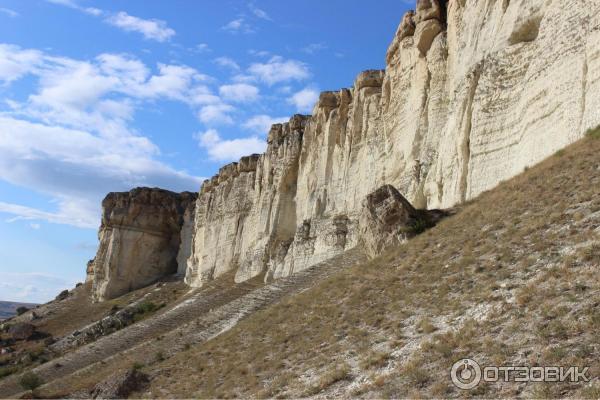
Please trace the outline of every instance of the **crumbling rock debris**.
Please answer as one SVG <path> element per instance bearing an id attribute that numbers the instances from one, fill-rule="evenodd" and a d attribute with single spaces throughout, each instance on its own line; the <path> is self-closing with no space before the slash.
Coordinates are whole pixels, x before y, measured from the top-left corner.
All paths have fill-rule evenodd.
<path id="1" fill-rule="evenodd" d="M 124 372 L 117 372 L 104 381 L 97 384 L 91 392 L 91 397 L 94 399 L 125 399 L 133 392 L 142 389 L 149 381 L 149 376 L 136 369 L 131 369 Z"/>

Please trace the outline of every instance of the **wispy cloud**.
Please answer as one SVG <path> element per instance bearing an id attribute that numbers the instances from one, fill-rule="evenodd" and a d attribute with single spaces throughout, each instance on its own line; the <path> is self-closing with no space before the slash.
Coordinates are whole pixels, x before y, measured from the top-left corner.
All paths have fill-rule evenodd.
<path id="1" fill-rule="evenodd" d="M 326 44 L 321 42 L 322 43 L 314 43 L 310 44 L 302 49 L 304 53 L 312 55 L 320 51 L 325 50 L 329 47 Z"/>
<path id="2" fill-rule="evenodd" d="M 221 28 L 222 30 L 232 34 L 236 34 L 240 33 L 247 34 L 255 33 L 255 29 L 248 23 L 244 17 L 240 17 L 231 21 L 226 24 Z"/>
<path id="3" fill-rule="evenodd" d="M 119 28 L 127 32 L 136 32 L 142 34 L 146 39 L 153 40 L 160 42 L 166 42 L 176 35 L 176 31 L 169 27 L 166 22 L 158 19 L 145 19 L 130 15 L 123 11 L 118 12 L 114 14 L 94 7 L 83 7 L 75 0 L 45 0 L 51 3 L 71 8 L 96 17 L 105 17 L 104 21 L 109 24 Z"/>
<path id="4" fill-rule="evenodd" d="M 252 117 L 243 123 L 243 127 L 252 131 L 259 134 L 264 135 L 268 133 L 272 125 L 289 121 L 289 117 L 270 117 L 272 116 L 261 114 L 263 115 L 257 115 Z"/>
<path id="5" fill-rule="evenodd" d="M 278 83 L 290 81 L 301 81 L 307 79 L 311 76 L 308 66 L 304 63 L 296 60 L 286 60 L 279 56 L 275 56 L 265 63 L 254 63 L 249 67 L 248 72 L 252 76 L 269 85 L 273 85 Z"/>
<path id="6" fill-rule="evenodd" d="M 226 140 L 222 139 L 218 132 L 214 129 L 199 133 L 195 137 L 200 147 L 206 150 L 211 160 L 223 162 L 238 161 L 241 157 L 255 153 L 261 153 L 265 151 L 266 147 L 266 141 L 256 136 Z"/>
<path id="7" fill-rule="evenodd" d="M 207 43 L 201 43 L 197 45 L 192 49 L 194 52 L 201 53 L 205 53 L 210 52 L 212 51 Z"/>
<path id="8" fill-rule="evenodd" d="M 288 99 L 288 103 L 294 105 L 298 112 L 311 112 L 315 104 L 318 99 L 320 94 L 318 89 L 313 87 L 307 87 L 296 93 Z"/>
<path id="9" fill-rule="evenodd" d="M 241 83 L 236 84 L 224 85 L 219 88 L 219 92 L 222 98 L 227 101 L 240 103 L 253 102 L 258 100 L 259 96 L 259 89 L 255 86 L 249 84 Z"/>
<path id="10" fill-rule="evenodd" d="M 70 279 L 43 273 L 31 272 L 6 272 L 0 271 L 0 293 L 2 293 L 2 300 L 23 302 L 42 303 L 49 301 L 64 289 L 70 289 L 74 287 L 76 283 L 76 279 Z"/>
<path id="11" fill-rule="evenodd" d="M 98 17 L 104 15 L 104 11 L 97 8 L 91 7 L 84 7 L 79 4 L 76 0 L 45 0 L 50 3 L 67 7 L 71 8 L 90 15 Z"/>
<path id="12" fill-rule="evenodd" d="M 220 65 L 218 66 L 229 68 L 235 71 L 236 71 L 240 70 L 240 66 L 232 59 L 228 57 L 218 57 L 213 60 L 215 64 Z"/>
<path id="13" fill-rule="evenodd" d="M 252 13 L 258 18 L 269 21 L 272 21 L 271 17 L 269 16 L 267 12 L 257 7 L 254 3 L 249 3 L 249 7 Z"/>
<path id="14" fill-rule="evenodd" d="M 198 113 L 198 117 L 200 121 L 207 125 L 226 125 L 233 124 L 233 119 L 230 114 L 235 111 L 235 107 L 220 102 L 216 104 L 210 104 L 202 107 Z"/>
<path id="15" fill-rule="evenodd" d="M 0 8 L 0 14 L 4 14 L 12 18 L 15 18 L 19 16 L 19 13 L 11 9 L 5 8 Z"/>
<path id="16" fill-rule="evenodd" d="M 137 32 L 142 34 L 147 39 L 155 40 L 159 42 L 163 42 L 167 41 L 177 33 L 174 30 L 168 27 L 165 21 L 154 19 L 144 19 L 133 16 L 122 11 L 106 19 L 108 23 L 129 32 Z"/>

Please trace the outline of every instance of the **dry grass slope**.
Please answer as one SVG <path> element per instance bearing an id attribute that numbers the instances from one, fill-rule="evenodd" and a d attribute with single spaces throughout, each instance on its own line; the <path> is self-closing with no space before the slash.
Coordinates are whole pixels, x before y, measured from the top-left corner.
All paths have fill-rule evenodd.
<path id="1" fill-rule="evenodd" d="M 315 287 L 254 314 L 223 335 L 143 369 L 154 378 L 143 397 L 293 397 L 319 395 L 373 397 L 600 397 L 600 385 L 597 379 L 589 384 L 533 384 L 483 385 L 468 393 L 454 388 L 449 379 L 450 365 L 466 355 L 485 365 L 590 365 L 592 376 L 600 377 L 600 265 L 600 130 L 594 130 L 586 138 L 512 180 L 462 206 L 460 212 L 419 237 L 377 259 L 330 277 Z"/>

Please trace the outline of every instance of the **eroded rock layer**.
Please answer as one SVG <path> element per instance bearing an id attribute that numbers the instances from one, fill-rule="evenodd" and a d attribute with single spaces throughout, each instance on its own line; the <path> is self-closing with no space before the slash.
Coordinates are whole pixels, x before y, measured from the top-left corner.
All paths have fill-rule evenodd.
<path id="1" fill-rule="evenodd" d="M 600 3 L 577 0 L 418 0 L 416 10 L 405 15 L 387 53 L 385 71 L 367 71 L 359 75 L 351 89 L 322 93 L 311 117 L 295 116 L 288 123 L 272 127 L 267 152 L 222 168 L 218 175 L 204 184 L 197 202 L 190 257 L 187 263 L 186 283 L 195 286 L 233 269 L 239 282 L 264 273 L 266 280 L 289 275 L 361 244 L 360 209 L 367 195 L 387 183 L 395 187 L 417 208 L 446 208 L 472 198 L 582 137 L 587 129 L 600 125 Z"/>
<path id="2" fill-rule="evenodd" d="M 110 193 L 102 203 L 103 213 L 99 236 L 100 244 L 95 259 L 88 264 L 88 275 L 92 274 L 93 295 L 96 300 L 110 299 L 150 284 L 160 278 L 178 271 L 178 260 L 186 260 L 190 253 L 189 245 L 191 228 L 197 195 L 192 193 L 184 193 L 178 194 L 160 189 L 138 188 L 126 193 Z"/>

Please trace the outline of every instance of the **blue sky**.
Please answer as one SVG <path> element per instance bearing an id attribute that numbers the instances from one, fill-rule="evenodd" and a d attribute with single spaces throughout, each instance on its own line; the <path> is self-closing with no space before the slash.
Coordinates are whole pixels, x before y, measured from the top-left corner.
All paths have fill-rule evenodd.
<path id="1" fill-rule="evenodd" d="M 0 300 L 42 302 L 84 279 L 86 262 L 95 255 L 101 200 L 108 191 L 125 191 L 137 186 L 157 186 L 177 191 L 197 191 L 203 178 L 212 176 L 220 166 L 247 154 L 264 151 L 267 127 L 296 113 L 310 113 L 319 91 L 348 87 L 361 70 L 384 67 L 385 51 L 407 6 L 405 2 L 396 0 L 360 1 L 356 0 L 252 1 L 131 0 L 125 1 L 72 0 L 0 0 Z"/>

